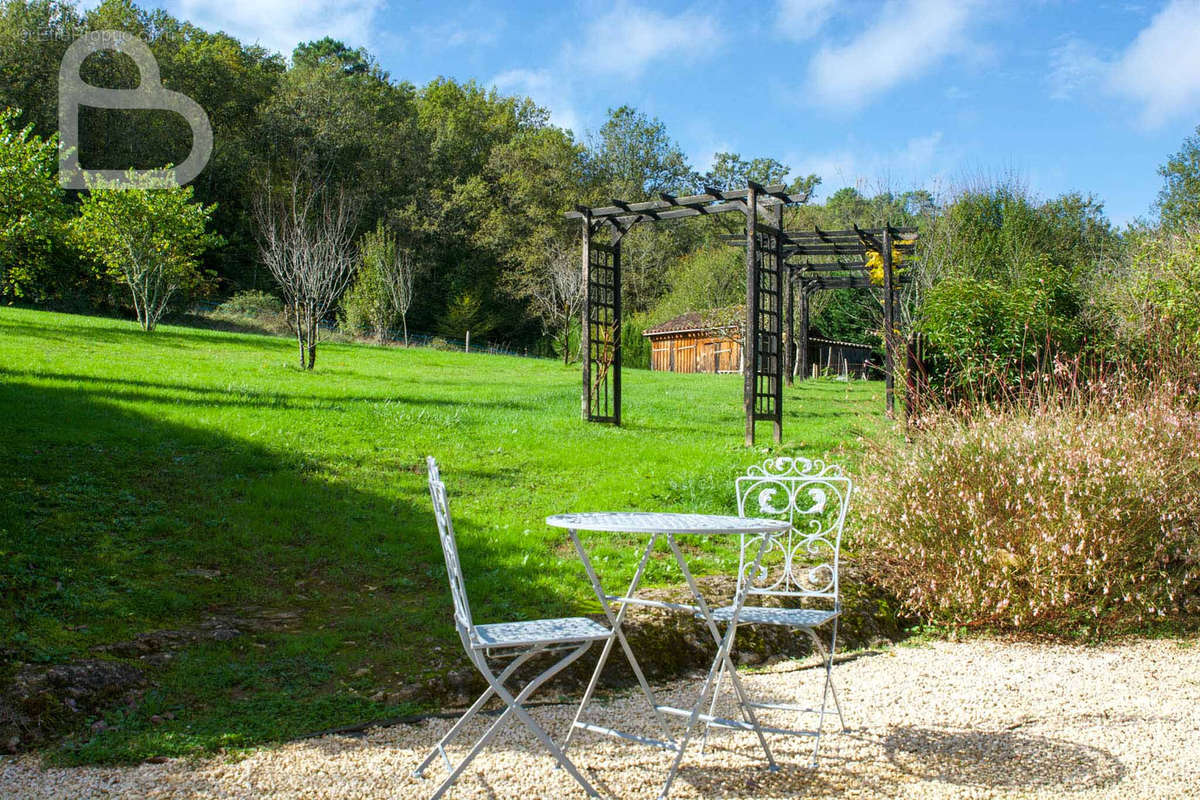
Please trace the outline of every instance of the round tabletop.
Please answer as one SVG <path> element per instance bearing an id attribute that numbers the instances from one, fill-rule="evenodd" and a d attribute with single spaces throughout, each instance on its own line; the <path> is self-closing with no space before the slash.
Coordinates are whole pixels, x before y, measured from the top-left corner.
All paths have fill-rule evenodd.
<path id="1" fill-rule="evenodd" d="M 554 515 L 546 518 L 546 523 L 551 526 L 576 530 L 603 532 L 689 534 L 738 534 L 773 533 L 787 530 L 791 525 L 787 520 L 681 513 L 635 512 L 586 512 Z"/>

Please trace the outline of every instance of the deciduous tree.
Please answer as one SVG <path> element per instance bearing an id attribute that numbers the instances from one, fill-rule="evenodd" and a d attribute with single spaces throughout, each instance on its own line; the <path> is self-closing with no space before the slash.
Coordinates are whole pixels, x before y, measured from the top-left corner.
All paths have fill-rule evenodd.
<path id="1" fill-rule="evenodd" d="M 134 311 L 143 330 L 153 331 L 178 291 L 197 287 L 203 281 L 199 259 L 206 249 L 220 245 L 224 240 L 206 230 L 215 206 L 206 206 L 192 201 L 193 192 L 190 186 L 179 187 L 172 179 L 148 177 L 131 171 L 121 183 L 92 178 L 80 206 L 80 214 L 72 224 L 75 241 L 96 260 L 103 273 L 124 283 L 130 291 Z"/>

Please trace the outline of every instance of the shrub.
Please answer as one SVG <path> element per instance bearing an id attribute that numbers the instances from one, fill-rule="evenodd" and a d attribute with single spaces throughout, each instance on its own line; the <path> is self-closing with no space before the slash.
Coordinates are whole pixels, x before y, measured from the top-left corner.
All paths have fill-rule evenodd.
<path id="1" fill-rule="evenodd" d="M 270 293 L 258 290 L 238 292 L 217 307 L 217 312 L 224 315 L 250 317 L 254 318 L 271 317 L 284 313 L 281 300 Z"/>
<path id="2" fill-rule="evenodd" d="M 878 582 L 895 593 L 911 611 L 937 624 L 1059 632 L 1085 627 L 1097 632 L 1140 624 L 1154 618 L 1195 613 L 1200 607 L 1200 430 L 1200 418 L 1191 399 L 1166 386 L 1131 401 L 1126 386 L 1065 407 L 997 410 L 979 407 L 971 419 L 942 414 L 908 442 L 886 444 L 864 478 L 864 541 Z"/>

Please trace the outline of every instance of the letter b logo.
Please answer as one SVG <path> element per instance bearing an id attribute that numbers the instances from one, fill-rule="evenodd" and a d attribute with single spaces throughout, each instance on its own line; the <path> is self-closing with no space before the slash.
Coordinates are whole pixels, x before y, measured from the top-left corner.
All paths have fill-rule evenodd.
<path id="1" fill-rule="evenodd" d="M 213 134 L 207 115 L 198 103 L 181 93 L 167 90 L 162 86 L 158 64 L 146 42 L 126 32 L 109 30 L 91 32 L 77 40 L 69 47 L 60 65 L 59 82 L 59 128 L 60 142 L 59 183 L 63 188 L 80 190 L 87 189 L 87 177 L 97 177 L 121 185 L 127 185 L 129 172 L 118 170 L 82 170 L 78 156 L 79 133 L 78 128 L 79 107 L 83 105 L 111 109 L 170 110 L 184 117 L 192 131 L 192 148 L 187 158 L 173 170 L 140 170 L 132 172 L 134 176 L 173 180 L 180 185 L 188 183 L 198 175 L 207 163 L 213 147 Z M 105 50 L 113 50 L 130 56 L 138 68 L 140 79 L 136 89 L 106 89 L 85 83 L 80 76 L 80 67 L 88 55 Z"/>

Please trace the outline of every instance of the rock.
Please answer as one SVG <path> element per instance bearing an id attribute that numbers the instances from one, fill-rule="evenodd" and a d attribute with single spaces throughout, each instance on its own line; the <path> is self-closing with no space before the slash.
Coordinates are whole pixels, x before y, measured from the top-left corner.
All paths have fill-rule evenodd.
<path id="1" fill-rule="evenodd" d="M 218 628 L 212 632 L 211 636 L 214 640 L 221 641 L 229 641 L 242 634 L 240 631 L 234 628 Z"/>

